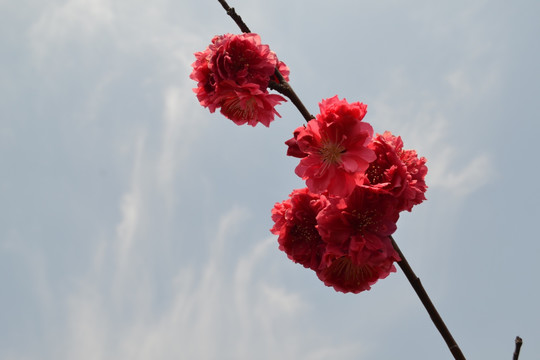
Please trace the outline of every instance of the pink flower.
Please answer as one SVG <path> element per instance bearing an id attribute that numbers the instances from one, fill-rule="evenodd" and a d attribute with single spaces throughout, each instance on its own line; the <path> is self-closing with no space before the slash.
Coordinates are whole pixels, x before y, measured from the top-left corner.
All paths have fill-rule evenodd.
<path id="1" fill-rule="evenodd" d="M 275 106 L 286 99 L 276 94 L 269 94 L 260 90 L 259 86 L 255 84 L 249 83 L 239 86 L 234 84 L 224 85 L 229 81 L 225 81 L 222 85 L 221 90 L 217 98 L 221 106 L 221 113 L 238 125 L 248 124 L 255 127 L 259 122 L 267 127 L 274 118 L 274 114 L 280 117 L 279 113 L 275 110 Z"/>
<path id="2" fill-rule="evenodd" d="M 302 158 L 306 157 L 309 154 L 307 154 L 301 150 L 300 149 L 298 145 L 297 138 L 299 134 L 304 128 L 305 127 L 298 127 L 293 133 L 293 138 L 289 139 L 285 143 L 288 147 L 287 151 L 287 155 L 295 157 Z"/>
<path id="3" fill-rule="evenodd" d="M 194 69 L 189 77 L 197 82 L 198 87 L 193 89 L 201 105 L 209 108 L 210 112 L 213 113 L 219 105 L 215 100 L 216 88 L 216 79 L 209 67 L 209 61 L 212 55 L 212 51 L 208 48 L 201 52 L 195 53 L 196 61 L 191 65 Z"/>
<path id="4" fill-rule="evenodd" d="M 316 228 L 317 223 L 316 218 L 319 212 L 329 203 L 325 197 L 310 193 L 307 188 L 295 190 L 291 193 L 289 198 L 281 203 L 276 203 L 272 211 L 272 218 L 276 225 L 270 231 L 278 236 L 279 249 L 285 252 L 290 259 L 306 267 L 314 270 L 318 269 L 326 246 L 322 240 Z"/>
<path id="5" fill-rule="evenodd" d="M 369 166 L 366 172 L 365 182 L 364 186 L 376 191 L 392 195 L 398 200 L 398 207 L 400 211 L 405 210 L 411 211 L 412 207 L 422 202 L 425 198 L 424 194 L 427 188 L 424 179 L 427 172 L 426 161 L 425 157 L 418 159 L 415 150 L 403 150 L 403 143 L 401 137 L 396 137 L 387 131 L 381 135 L 377 134 L 369 146 L 375 153 L 377 157 Z"/>
<path id="6" fill-rule="evenodd" d="M 399 213 L 395 207 L 397 200 L 392 196 L 375 192 L 367 188 L 356 187 L 352 194 L 345 198 L 334 197 L 329 199 L 324 195 L 313 194 L 306 188 L 293 191 L 287 200 L 280 203 L 276 203 L 272 211 L 272 219 L 275 223 L 271 231 L 278 236 L 279 249 L 285 252 L 291 260 L 315 271 L 318 277 L 328 286 L 332 286 L 336 291 L 357 293 L 368 289 L 378 280 L 386 277 L 395 270 L 393 263 L 400 260 L 399 256 L 392 246 L 389 236 L 395 231 Z"/>
<path id="7" fill-rule="evenodd" d="M 407 167 L 407 170 L 411 177 L 409 184 L 409 187 L 403 196 L 404 204 L 404 209 L 410 211 L 414 205 L 417 205 L 426 200 L 425 193 L 427 189 L 427 186 L 425 182 L 425 177 L 428 170 L 425 164 L 427 160 L 423 157 L 418 158 L 418 156 L 415 150 L 403 150 L 400 157 Z"/>
<path id="8" fill-rule="evenodd" d="M 294 133 L 294 138 L 287 141 L 290 156 L 303 157 L 295 170 L 296 174 L 306 180 L 307 186 L 311 192 L 320 193 L 327 191 L 332 196 L 346 196 L 350 194 L 355 186 L 363 183 L 364 173 L 370 162 L 376 159 L 374 152 L 367 147 L 374 132 L 370 124 L 361 121 L 365 115 L 367 106 L 358 102 L 349 104 L 345 99 L 341 100 L 336 96 L 319 103 L 321 113 L 314 119 L 308 122 L 307 126 L 297 128 Z"/>
<path id="9" fill-rule="evenodd" d="M 192 64 L 193 70 L 190 77 L 197 82 L 197 86 L 194 90 L 201 105 L 208 108 L 212 113 L 219 107 L 224 115 L 238 124 L 248 124 L 254 126 L 260 122 L 267 126 L 274 119 L 274 115 L 279 115 L 273 108 L 286 99 L 278 95 L 270 95 L 267 90 L 269 82 L 273 79 L 276 67 L 278 67 L 286 79 L 288 79 L 289 69 L 284 63 L 278 60 L 276 55 L 265 45 L 261 44 L 260 37 L 256 34 L 242 34 L 236 35 L 226 34 L 212 38 L 211 44 L 204 51 L 195 53 L 196 61 Z"/>
<path id="10" fill-rule="evenodd" d="M 400 260 L 398 254 L 393 248 L 389 237 L 396 229 L 396 223 L 399 217 L 399 212 L 395 207 L 397 200 L 391 196 L 377 193 L 362 187 L 356 187 L 348 198 L 331 198 L 328 204 L 317 216 L 318 231 L 326 245 L 326 249 L 321 261 L 321 266 L 317 274 L 326 285 L 334 287 L 338 291 L 356 293 L 368 289 L 379 279 L 385 278 L 391 272 L 395 271 L 394 262 Z"/>
<path id="11" fill-rule="evenodd" d="M 362 237 L 373 235 L 380 237 L 387 237 L 393 233 L 397 228 L 396 224 L 399 218 L 399 211 L 396 207 L 397 200 L 393 197 L 388 195 L 378 193 L 363 187 L 356 187 L 349 197 L 343 198 L 331 198 L 329 201 L 330 205 L 324 208 L 317 216 L 318 229 L 321 236 L 330 246 L 338 249 L 336 255 L 351 255 L 350 246 L 351 242 L 360 241 Z"/>
<path id="12" fill-rule="evenodd" d="M 329 266 L 317 271 L 317 275 L 324 284 L 332 287 L 337 291 L 345 293 L 351 292 L 356 294 L 362 291 L 368 290 L 380 279 L 384 279 L 392 272 L 396 271 L 395 267 L 393 263 L 400 260 L 399 256 L 392 246 L 390 239 L 386 237 L 384 238 L 373 238 L 371 242 L 365 245 L 361 253 L 364 260 L 360 262 L 355 260 L 349 256 L 345 256 L 337 257 L 331 261 Z"/>
<path id="13" fill-rule="evenodd" d="M 270 78 L 274 74 L 275 69 L 278 64 L 277 56 L 270 50 L 268 45 L 262 45 L 259 35 L 251 33 L 247 34 L 238 34 L 240 35 L 227 34 L 220 36 L 216 36 L 209 47 L 212 53 L 209 63 L 210 70 L 215 74 L 217 82 L 228 80 L 232 80 L 240 85 L 248 83 L 258 84 L 262 90 L 266 89 Z"/>

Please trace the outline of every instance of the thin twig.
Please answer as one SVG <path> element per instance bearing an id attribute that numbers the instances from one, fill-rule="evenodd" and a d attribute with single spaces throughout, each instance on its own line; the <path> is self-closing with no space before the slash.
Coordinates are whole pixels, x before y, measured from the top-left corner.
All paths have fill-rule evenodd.
<path id="1" fill-rule="evenodd" d="M 227 13 L 235 22 L 238 25 L 242 32 L 247 33 L 251 33 L 250 29 L 248 27 L 243 21 L 241 17 L 237 14 L 234 8 L 229 7 L 229 6 L 225 0 L 218 0 L 219 2 L 223 7 L 226 11 Z"/>
<path id="2" fill-rule="evenodd" d="M 456 360 L 464 360 L 466 359 L 460 349 L 432 302 L 420 281 L 412 269 L 392 236 L 390 236 L 391 241 L 394 248 L 398 253 L 401 259 L 398 264 L 406 276 L 428 313 L 430 317 L 446 343 L 452 354 Z"/>
<path id="3" fill-rule="evenodd" d="M 518 335 L 515 340 L 515 350 L 513 356 L 513 360 L 518 360 L 520 352 L 521 347 L 523 342 L 522 337 L 521 339 Z"/>
<path id="4" fill-rule="evenodd" d="M 275 90 L 284 95 L 287 96 L 300 112 L 306 121 L 307 122 L 315 118 L 307 109 L 301 101 L 288 82 L 283 79 L 278 83 L 270 81 L 269 86 L 271 89 Z M 276 76 L 277 74 L 281 75 L 276 68 Z"/>

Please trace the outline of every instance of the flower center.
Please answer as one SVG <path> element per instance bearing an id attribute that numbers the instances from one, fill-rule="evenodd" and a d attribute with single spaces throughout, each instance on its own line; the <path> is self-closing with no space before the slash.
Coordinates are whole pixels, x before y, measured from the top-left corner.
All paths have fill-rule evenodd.
<path id="1" fill-rule="evenodd" d="M 319 244 L 320 240 L 320 236 L 317 231 L 315 225 L 305 224 L 297 224 L 291 229 L 292 241 L 294 242 L 299 241 L 303 243 L 314 247 Z"/>
<path id="2" fill-rule="evenodd" d="M 241 99 L 232 96 L 225 100 L 222 105 L 222 112 L 227 116 L 235 120 L 248 121 L 257 118 L 257 107 L 256 98 L 252 97 L 242 102 Z"/>
<path id="3" fill-rule="evenodd" d="M 376 213 L 376 211 L 372 209 L 364 209 L 361 211 L 354 209 L 352 212 L 353 217 L 355 220 L 356 229 L 359 233 L 363 233 L 369 227 L 375 224 L 374 218 Z"/>
<path id="4" fill-rule="evenodd" d="M 374 276 L 374 272 L 372 266 L 368 264 L 364 264 L 358 265 L 354 264 L 350 258 L 346 257 L 342 257 L 335 260 L 334 261 L 328 270 L 332 274 L 335 279 L 339 279 L 345 284 L 352 286 L 360 286 L 363 284 L 367 285 L 368 281 L 372 280 Z"/>
<path id="5" fill-rule="evenodd" d="M 324 163 L 328 165 L 335 164 L 339 163 L 341 159 L 341 155 L 346 152 L 345 147 L 340 144 L 329 141 L 324 141 L 320 150 L 320 154 Z"/>
<path id="6" fill-rule="evenodd" d="M 375 162 L 371 163 L 366 171 L 366 174 L 368 179 L 372 185 L 381 183 L 385 180 L 384 175 L 384 170 L 386 170 Z"/>

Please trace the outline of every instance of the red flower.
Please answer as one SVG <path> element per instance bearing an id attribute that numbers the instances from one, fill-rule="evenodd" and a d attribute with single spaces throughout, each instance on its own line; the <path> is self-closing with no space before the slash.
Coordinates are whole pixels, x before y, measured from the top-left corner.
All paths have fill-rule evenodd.
<path id="1" fill-rule="evenodd" d="M 194 69 L 189 77 L 197 82 L 198 87 L 193 89 L 201 105 L 209 108 L 210 112 L 214 112 L 218 106 L 218 104 L 215 100 L 216 88 L 216 81 L 215 76 L 209 67 L 209 61 L 212 55 L 212 51 L 208 48 L 201 52 L 195 53 L 196 61 L 191 65 Z"/>
<path id="2" fill-rule="evenodd" d="M 317 216 L 318 230 L 321 237 L 327 244 L 325 253 L 321 261 L 321 267 L 317 274 L 326 285 L 335 287 L 336 291 L 357 293 L 367 289 L 379 279 L 385 278 L 391 272 L 396 270 L 392 263 L 400 260 L 398 254 L 393 248 L 389 237 L 396 229 L 396 223 L 399 217 L 399 212 L 395 207 L 397 200 L 391 196 L 377 193 L 362 187 L 356 187 L 350 196 L 346 198 L 332 198 L 329 205 L 324 208 Z"/>
<path id="3" fill-rule="evenodd" d="M 236 35 L 226 34 L 214 37 L 211 44 L 202 52 L 195 53 L 196 61 L 192 64 L 193 70 L 190 77 L 197 82 L 197 86 L 194 90 L 201 105 L 213 112 L 218 108 L 222 108 L 222 113 L 237 124 L 248 124 L 254 126 L 260 122 L 267 126 L 274 119 L 274 115 L 279 115 L 273 108 L 286 99 L 278 95 L 270 95 L 267 90 L 269 82 L 273 77 L 277 66 L 287 80 L 288 79 L 289 69 L 266 45 L 262 45 L 258 34 L 242 34 Z"/>
<path id="4" fill-rule="evenodd" d="M 396 224 L 399 218 L 399 212 L 396 208 L 397 201 L 394 197 L 387 195 L 378 193 L 366 188 L 360 187 L 356 187 L 349 197 L 343 198 L 331 198 L 329 201 L 329 206 L 325 207 L 317 216 L 318 228 L 319 232 L 323 239 L 336 248 L 341 248 L 339 255 L 345 255 L 349 254 L 350 242 L 354 242 L 362 237 L 373 235 L 380 237 L 386 237 L 392 234 L 397 228 Z"/>
<path id="5" fill-rule="evenodd" d="M 328 203 L 326 197 L 315 194 L 309 192 L 307 188 L 295 190 L 291 193 L 289 198 L 281 203 L 276 203 L 272 211 L 272 218 L 275 224 L 271 231 L 274 234 L 279 235 L 278 240 L 280 250 L 284 251 L 291 260 L 313 270 L 318 269 L 326 246 L 319 234 L 316 227 L 317 223 L 316 218 L 318 214 Z"/>
<path id="6" fill-rule="evenodd" d="M 306 157 L 309 154 L 307 154 L 301 150 L 300 149 L 298 145 L 297 138 L 299 134 L 304 128 L 305 127 L 298 127 L 293 133 L 293 138 L 289 139 L 285 143 L 288 147 L 287 151 L 287 155 L 295 157 L 302 158 Z"/>
<path id="7" fill-rule="evenodd" d="M 401 260 L 393 248 L 389 237 L 384 238 L 373 238 L 371 243 L 368 244 L 362 252 L 362 254 L 365 259 L 361 262 L 356 261 L 352 258 L 347 256 L 343 256 L 333 259 L 329 266 L 317 271 L 317 275 L 324 284 L 332 287 L 337 291 L 345 293 L 351 292 L 356 294 L 362 291 L 368 290 L 380 279 L 384 279 L 392 272 L 396 271 L 393 262 Z"/>
<path id="8" fill-rule="evenodd" d="M 374 152 L 367 147 L 373 133 L 371 125 L 362 121 L 365 114 L 367 106 L 358 102 L 349 104 L 345 99 L 341 100 L 337 96 L 320 102 L 320 114 L 314 119 L 308 122 L 307 126 L 297 128 L 294 133 L 294 137 L 286 142 L 289 147 L 288 155 L 303 157 L 295 170 L 296 174 L 306 180 L 307 187 L 314 193 L 322 193 L 326 191 L 333 196 L 346 196 L 350 194 L 355 186 L 363 183 L 364 173 L 370 162 L 376 159 Z"/>
<path id="9" fill-rule="evenodd" d="M 365 182 L 364 186 L 380 192 L 392 195 L 398 199 L 398 207 L 400 211 L 405 210 L 411 211 L 412 207 L 422 202 L 425 198 L 424 194 L 427 189 L 424 179 L 428 169 L 425 165 L 426 159 L 422 157 L 419 160 L 414 150 L 403 150 L 403 143 L 401 137 L 396 137 L 387 131 L 381 135 L 377 134 L 369 146 L 375 153 L 377 157 L 369 166 L 366 172 Z"/>
<path id="10" fill-rule="evenodd" d="M 271 52 L 268 45 L 262 45 L 259 35 L 251 33 L 247 34 L 238 34 L 240 35 L 228 34 L 214 37 L 212 43 L 209 47 L 212 52 L 212 56 L 209 62 L 209 68 L 215 74 L 217 82 L 228 80 L 232 80 L 240 85 L 248 83 L 258 84 L 263 91 L 267 86 L 270 78 L 274 73 L 278 62 L 276 54 Z"/>
<path id="11" fill-rule="evenodd" d="M 407 170 L 411 177 L 407 191 L 404 194 L 402 198 L 404 202 L 404 209 L 410 211 L 414 205 L 417 205 L 426 200 L 425 193 L 427 189 L 427 186 L 425 182 L 425 177 L 428 170 L 425 164 L 427 160 L 423 157 L 418 158 L 418 156 L 415 150 L 403 150 L 400 156 L 407 167 Z"/>
<path id="12" fill-rule="evenodd" d="M 217 98 L 221 106 L 221 113 L 238 125 L 248 124 L 255 127 L 259 122 L 267 127 L 274 118 L 274 115 L 280 116 L 274 107 L 286 99 L 276 94 L 269 94 L 260 90 L 259 86 L 255 84 L 249 83 L 239 86 L 234 84 L 230 81 L 224 81 L 221 86 L 221 90 Z"/>

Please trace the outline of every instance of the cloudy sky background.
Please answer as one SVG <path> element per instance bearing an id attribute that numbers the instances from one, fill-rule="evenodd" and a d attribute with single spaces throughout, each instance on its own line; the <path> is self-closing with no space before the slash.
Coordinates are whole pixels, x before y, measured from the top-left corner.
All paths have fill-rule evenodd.
<path id="1" fill-rule="evenodd" d="M 203 50 L 215 34 L 239 31 L 216 1 L 64 0 L 1 0 L 0 11 L 0 360 L 75 359 L 451 359 L 450 354 L 400 270 L 361 295 L 344 295 L 324 286 L 311 271 L 289 261 L 270 232 L 270 208 L 303 183 L 293 172 L 297 159 L 285 157 L 285 141 L 304 120 L 289 102 L 277 108 L 283 117 L 267 127 L 239 127 L 219 114 L 211 114 L 197 103 L 189 76 L 194 52 Z M 389 129 L 428 160 L 428 201 L 401 217 L 395 237 L 468 359 L 510 359 L 516 334 L 524 338 L 521 359 L 534 359 L 540 354 L 539 273 L 540 244 L 536 225 L 539 220 L 538 99 L 540 92 L 539 1 L 337 1 L 230 0 L 230 4 L 291 69 L 291 85 L 314 114 L 321 99 L 336 95 L 368 104 L 367 119 L 378 133 Z"/>

